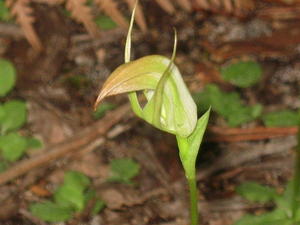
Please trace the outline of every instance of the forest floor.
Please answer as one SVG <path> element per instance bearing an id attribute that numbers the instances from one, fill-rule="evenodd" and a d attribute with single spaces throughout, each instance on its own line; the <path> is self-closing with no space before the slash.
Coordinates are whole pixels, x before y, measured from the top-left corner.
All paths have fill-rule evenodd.
<path id="1" fill-rule="evenodd" d="M 109 75 L 123 60 L 126 30 L 119 28 L 100 32 L 99 39 L 90 38 L 83 28 L 62 14 L 58 8 L 37 4 L 35 10 L 37 20 L 35 27 L 45 48 L 42 53 L 36 53 L 26 40 L 18 27 L 9 23 L 13 32 L 5 33 L 4 23 L 0 23 L 0 57 L 11 60 L 16 67 L 18 76 L 17 86 L 6 99 L 17 98 L 27 101 L 29 115 L 28 122 L 21 132 L 43 139 L 44 149 L 30 152 L 0 175 L 0 225 L 16 225 L 47 224 L 31 214 L 28 208 L 30 204 L 52 198 L 53 191 L 63 182 L 64 172 L 73 170 L 81 172 L 91 179 L 93 188 L 107 206 L 98 214 L 92 216 L 88 208 L 68 221 L 55 224 L 82 225 L 187 225 L 189 220 L 187 185 L 179 159 L 175 138 L 152 127 L 133 115 L 125 95 L 111 97 L 105 101 L 117 105 L 96 121 L 93 116 L 93 105 L 103 83 Z M 153 2 L 148 2 L 144 12 L 149 29 L 144 33 L 136 27 L 133 32 L 132 54 L 134 59 L 151 54 L 171 56 L 173 43 L 173 26 L 177 29 L 179 43 L 175 61 L 192 93 L 199 93 L 207 84 L 216 83 L 224 92 L 237 91 L 242 97 L 244 104 L 262 104 L 265 112 L 282 109 L 300 109 L 300 14 L 289 13 L 292 6 L 271 2 L 256 8 L 245 16 L 228 15 L 219 11 L 214 12 L 195 9 L 189 13 L 180 9 L 172 16 L 163 11 Z M 238 196 L 235 191 L 236 186 L 246 181 L 254 181 L 274 187 L 280 191 L 292 176 L 297 127 L 265 127 L 259 119 L 232 129 L 223 118 L 213 112 L 197 164 L 197 178 L 200 198 L 199 205 L 203 225 L 229 225 L 246 213 L 262 214 L 273 206 L 249 202 Z M 237 88 L 222 79 L 219 68 L 232 62 L 237 62 L 243 60 L 254 60 L 263 67 L 262 80 L 252 88 Z M 113 158 L 133 158 L 140 166 L 140 172 L 134 179 L 135 185 L 107 182 L 110 173 L 110 162 Z M 269 11 L 274 8 L 281 11 L 277 14 Z"/>

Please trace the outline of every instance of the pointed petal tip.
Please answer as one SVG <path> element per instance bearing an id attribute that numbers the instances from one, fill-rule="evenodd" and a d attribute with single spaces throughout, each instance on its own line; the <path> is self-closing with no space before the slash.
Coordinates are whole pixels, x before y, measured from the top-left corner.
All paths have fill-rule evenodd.
<path id="1" fill-rule="evenodd" d="M 97 98 L 95 102 L 93 107 L 94 109 L 95 112 L 97 108 L 99 104 L 100 104 L 104 97 L 102 94 L 103 93 L 100 93 Z"/>

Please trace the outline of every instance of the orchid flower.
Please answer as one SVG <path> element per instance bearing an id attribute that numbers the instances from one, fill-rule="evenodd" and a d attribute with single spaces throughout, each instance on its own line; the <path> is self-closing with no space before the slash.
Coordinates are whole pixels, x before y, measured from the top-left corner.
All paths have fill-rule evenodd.
<path id="1" fill-rule="evenodd" d="M 154 55 L 146 56 L 130 62 L 131 35 L 132 25 L 131 25 L 128 33 L 125 50 L 125 63 L 117 68 L 105 82 L 96 102 L 97 105 L 103 98 L 112 95 L 126 93 L 130 93 L 129 96 L 132 107 L 137 116 L 145 120 L 157 128 L 170 133 L 183 137 L 187 137 L 194 131 L 197 121 L 197 107 L 190 94 L 177 67 L 173 62 L 175 57 L 177 41 L 175 32 L 175 38 L 173 54 L 171 60 L 166 57 L 159 55 Z M 143 108 L 139 104 L 136 92 L 142 90 L 148 102 Z"/>
<path id="2" fill-rule="evenodd" d="M 180 72 L 174 62 L 177 44 L 177 36 L 175 30 L 175 36 L 173 52 L 171 59 L 160 55 L 149 55 L 136 60 L 130 61 L 131 44 L 131 35 L 137 1 L 131 17 L 129 29 L 127 36 L 125 50 L 125 63 L 116 68 L 103 85 L 95 104 L 96 106 L 106 97 L 119 94 L 127 93 L 134 113 L 139 117 L 155 127 L 161 130 L 175 135 L 177 139 L 181 161 L 183 165 L 190 189 L 191 211 L 191 225 L 198 225 L 197 193 L 195 175 L 196 171 L 195 168 L 196 160 L 201 142 L 208 122 L 209 114 L 209 110 L 197 121 L 197 107 L 188 89 L 183 80 Z M 137 92 L 141 91 L 146 96 L 147 103 L 142 107 L 138 99 Z"/>

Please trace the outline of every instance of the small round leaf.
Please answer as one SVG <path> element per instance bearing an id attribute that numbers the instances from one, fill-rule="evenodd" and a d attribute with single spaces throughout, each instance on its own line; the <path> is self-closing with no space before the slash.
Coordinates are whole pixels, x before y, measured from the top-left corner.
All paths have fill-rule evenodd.
<path id="1" fill-rule="evenodd" d="M 110 30 L 116 28 L 118 26 L 110 17 L 103 15 L 98 15 L 100 16 L 96 17 L 95 22 L 102 30 Z"/>
<path id="2" fill-rule="evenodd" d="M 13 87 L 15 83 L 16 79 L 16 74 L 14 66 L 9 61 L 2 59 L 0 59 L 0 97 L 2 97 L 6 95 Z"/>
<path id="3" fill-rule="evenodd" d="M 235 63 L 221 69 L 221 74 L 224 80 L 228 81 L 233 84 L 239 87 L 244 88 L 249 87 L 257 83 L 261 78 L 262 71 L 261 67 L 257 62 L 251 61 L 247 61 L 245 62 L 241 62 Z"/>
<path id="4" fill-rule="evenodd" d="M 17 133 L 11 133 L 7 135 L 0 136 L 0 148 L 2 151 L 2 156 L 5 160 L 12 161 L 12 162 L 17 160 L 22 157 L 27 147 L 27 139 L 21 136 Z"/>
<path id="5" fill-rule="evenodd" d="M 27 115 L 26 103 L 22 101 L 16 100 L 11 101 L 7 102 L 3 105 L 3 109 L 5 113 L 5 115 L 0 122 L 0 125 L 2 133 L 6 133 L 8 131 L 12 131 L 17 129 L 23 126 L 23 125 L 26 121 Z"/>
<path id="6" fill-rule="evenodd" d="M 36 203 L 31 205 L 30 208 L 31 213 L 35 216 L 45 221 L 51 222 L 55 222 L 66 221 L 72 217 L 73 212 L 72 208 L 67 207 L 59 205 L 49 201 L 45 201 L 47 202 L 40 203 Z"/>
<path id="7" fill-rule="evenodd" d="M 6 2 L 4 1 L 0 1 L 0 21 L 5 21 L 5 22 L 10 20 L 11 17 L 10 16 L 9 10 L 7 6 L 6 7 Z"/>
<path id="8" fill-rule="evenodd" d="M 290 110 L 281 110 L 283 111 L 278 111 L 272 112 L 265 114 L 262 118 L 264 124 L 268 127 L 280 127 L 297 126 L 300 122 L 300 117 L 298 112 Z"/>

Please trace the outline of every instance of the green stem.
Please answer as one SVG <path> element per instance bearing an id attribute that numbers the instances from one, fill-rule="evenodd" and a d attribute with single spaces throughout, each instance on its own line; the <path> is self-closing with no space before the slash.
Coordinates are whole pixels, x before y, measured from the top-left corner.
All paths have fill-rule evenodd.
<path id="1" fill-rule="evenodd" d="M 195 177 L 193 178 L 188 178 L 189 191 L 190 203 L 190 213 L 191 225 L 198 225 L 199 221 L 198 214 L 198 206 L 197 202 L 198 202 L 197 192 L 197 188 L 196 181 Z"/>
<path id="2" fill-rule="evenodd" d="M 185 175 L 187 179 L 189 188 L 190 208 L 190 218 L 191 224 L 189 225 L 197 225 L 199 224 L 198 211 L 198 204 L 197 206 L 198 198 L 197 190 L 196 177 L 196 158 L 197 154 L 193 155 L 192 150 L 189 143 L 187 138 L 181 138 L 177 135 L 177 141 L 179 149 L 180 157 L 185 173 Z"/>
<path id="3" fill-rule="evenodd" d="M 300 126 L 299 124 L 298 133 L 298 143 L 296 151 L 296 161 L 294 175 L 294 185 L 293 190 L 292 207 L 292 217 L 295 218 L 297 209 L 298 209 L 299 200 L 298 198 L 300 190 Z"/>
<path id="4" fill-rule="evenodd" d="M 192 134 L 188 137 L 184 137 L 176 136 L 177 141 L 179 150 L 180 159 L 182 163 L 188 183 L 189 187 L 190 205 L 190 211 L 191 225 L 199 225 L 198 207 L 197 203 L 198 203 L 197 187 L 196 182 L 196 162 L 197 156 L 199 152 L 199 148 L 202 141 L 203 137 L 208 121 L 210 110 L 208 110 L 199 120 L 198 118 L 197 124 Z"/>

